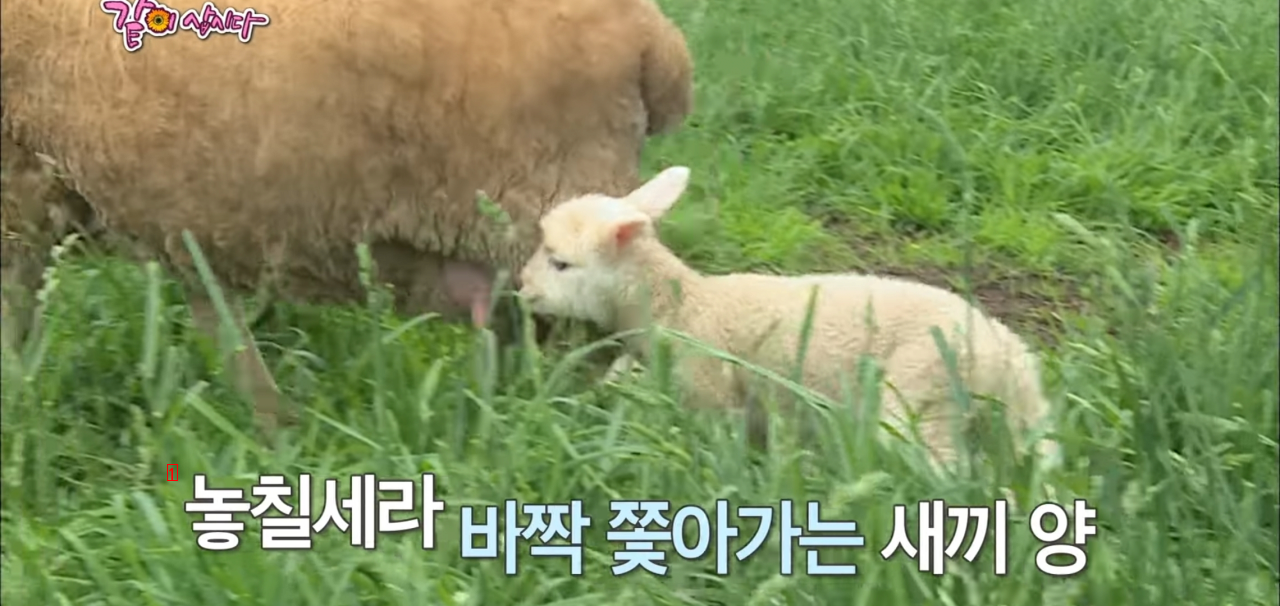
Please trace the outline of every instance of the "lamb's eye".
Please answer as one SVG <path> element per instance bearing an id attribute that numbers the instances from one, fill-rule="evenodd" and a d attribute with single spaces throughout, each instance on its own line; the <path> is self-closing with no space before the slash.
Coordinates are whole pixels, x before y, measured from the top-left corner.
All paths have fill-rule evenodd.
<path id="1" fill-rule="evenodd" d="M 571 265 L 565 262 L 555 258 L 551 258 L 550 262 L 553 268 L 558 271 L 563 271 Z"/>

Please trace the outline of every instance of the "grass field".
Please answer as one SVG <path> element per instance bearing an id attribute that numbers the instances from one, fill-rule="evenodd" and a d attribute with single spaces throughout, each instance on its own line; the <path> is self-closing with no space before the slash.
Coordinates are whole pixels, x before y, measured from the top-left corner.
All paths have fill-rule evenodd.
<path id="1" fill-rule="evenodd" d="M 1062 4 L 1004 0 L 814 0 L 799 2 L 666 0 L 664 7 L 688 35 L 697 63 L 697 110 L 685 128 L 647 148 L 646 175 L 674 163 L 693 168 L 692 189 L 663 229 L 663 239 L 703 270 L 859 270 L 908 275 L 965 290 L 1041 344 L 1065 461 L 1046 476 L 1001 456 L 1003 440 L 989 439 L 987 462 L 944 476 L 927 469 L 910 445 L 872 439 L 873 419 L 831 414 L 818 438 L 799 444 L 789 422 L 778 420 L 780 447 L 766 458 L 751 454 L 732 418 L 683 412 L 653 378 L 605 388 L 579 379 L 570 356 L 529 352 L 500 376 L 482 334 L 387 316 L 373 301 L 367 309 L 289 309 L 260 333 L 281 384 L 309 412 L 280 448 L 266 450 L 254 439 L 249 411 L 221 381 L 212 350 L 188 331 L 186 309 L 165 277 L 134 266 L 80 258 L 60 265 L 41 337 L 25 350 L 3 352 L 2 511 L 3 604 L 527 605 L 807 605 L 844 603 L 1006 605 L 1279 604 L 1278 304 L 1277 7 L 1272 1 L 1081 0 Z M 436 519 L 436 548 L 423 552 L 418 536 L 381 535 L 374 551 L 351 546 L 349 537 L 329 528 L 304 552 L 262 551 L 256 522 L 233 552 L 200 551 L 182 503 L 192 497 L 194 473 L 206 473 L 213 487 L 250 487 L 260 474 L 412 479 L 431 471 L 446 508 Z M 856 577 L 810 577 L 797 547 L 794 574 L 782 576 L 777 529 L 753 556 L 717 576 L 714 559 L 667 556 L 668 576 L 610 573 L 615 545 L 605 541 L 611 499 L 653 499 L 708 508 L 821 500 L 825 519 L 856 520 L 867 546 L 825 554 L 822 561 L 857 563 Z M 1006 576 L 995 576 L 990 543 L 974 563 L 952 558 L 942 576 L 921 572 L 907 556 L 880 557 L 893 529 L 892 505 L 939 498 L 953 504 L 988 505 L 1009 489 L 1024 506 L 1045 502 L 1047 486 L 1058 503 L 1085 498 L 1099 512 L 1085 572 L 1059 579 L 1038 572 L 1026 506 L 1009 512 Z M 511 498 L 548 504 L 580 499 L 594 523 L 585 533 L 584 574 L 571 576 L 567 559 L 520 556 L 517 576 L 505 576 L 502 559 L 465 561 L 460 555 L 461 505 L 499 505 Z M 756 528 L 748 520 L 730 548 L 739 549 Z M 169 463 L 180 465 L 180 482 L 164 481 Z"/>

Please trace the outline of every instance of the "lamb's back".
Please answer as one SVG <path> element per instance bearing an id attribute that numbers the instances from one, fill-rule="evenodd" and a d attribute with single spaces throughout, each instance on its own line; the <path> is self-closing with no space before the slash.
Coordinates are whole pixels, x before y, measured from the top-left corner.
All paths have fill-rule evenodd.
<path id="1" fill-rule="evenodd" d="M 956 293 L 911 280 L 859 274 L 840 274 L 785 276 L 737 274 L 712 278 L 699 296 L 702 313 L 689 315 L 684 325 L 691 333 L 729 351 L 777 369 L 789 369 L 794 362 L 813 289 L 818 288 L 806 352 L 808 380 L 821 387 L 834 385 L 839 373 L 849 371 L 864 354 L 872 356 L 901 376 L 934 377 L 943 363 L 931 329 L 939 328 L 951 347 L 975 349 L 982 356 L 1022 356 L 1022 343 L 1007 328 L 971 305 Z"/>
<path id="2" fill-rule="evenodd" d="M 736 319 L 732 324 L 742 328 L 743 335 L 758 334 L 762 326 L 778 325 L 777 333 L 796 335 L 803 325 L 812 292 L 818 291 L 812 327 L 813 346 L 827 344 L 834 348 L 867 350 L 880 342 L 910 338 L 927 331 L 930 325 L 948 325 L 965 316 L 969 304 L 956 294 L 921 283 L 893 278 L 859 274 L 817 274 L 790 276 L 755 274 L 730 274 L 709 280 L 708 301 L 717 301 L 723 317 Z"/>

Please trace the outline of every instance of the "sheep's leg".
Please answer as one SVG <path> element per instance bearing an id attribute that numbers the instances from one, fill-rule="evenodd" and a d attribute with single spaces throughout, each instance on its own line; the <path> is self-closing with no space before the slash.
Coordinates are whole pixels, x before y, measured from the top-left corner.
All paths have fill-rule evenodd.
<path id="1" fill-rule="evenodd" d="M 43 284 L 43 275 L 52 246 L 67 232 L 66 218 L 81 209 L 60 206 L 67 201 L 48 164 L 4 133 L 0 138 L 0 258 L 0 315 L 3 319 L 2 339 L 6 344 L 16 346 L 25 340 L 34 326 L 38 309 L 36 296 Z"/>
<path id="2" fill-rule="evenodd" d="M 265 323 L 272 320 L 278 310 L 277 306 L 277 302 L 274 296 L 270 292 L 261 294 L 257 301 L 252 314 L 246 318 L 246 325 L 251 329 L 260 327 Z"/>
<path id="3" fill-rule="evenodd" d="M 5 344 L 16 348 L 22 343 L 35 323 L 35 315 L 38 311 L 36 296 L 43 280 L 43 264 L 26 250 L 11 250 L 21 247 L 17 242 L 11 247 L 7 241 L 2 254 L 4 260 L 3 267 L 0 271 L 0 318 L 3 324 L 0 333 Z"/>
<path id="4" fill-rule="evenodd" d="M 233 319 L 241 341 L 241 347 L 231 354 L 233 381 L 240 394 L 254 405 L 256 419 L 261 429 L 270 436 L 281 421 L 287 424 L 296 420 L 286 406 L 282 406 L 284 399 L 274 379 L 257 348 L 252 334 L 247 327 L 243 312 L 238 303 L 232 306 Z M 201 293 L 188 293 L 189 304 L 196 327 L 216 343 L 220 342 L 221 319 L 209 298 Z"/>

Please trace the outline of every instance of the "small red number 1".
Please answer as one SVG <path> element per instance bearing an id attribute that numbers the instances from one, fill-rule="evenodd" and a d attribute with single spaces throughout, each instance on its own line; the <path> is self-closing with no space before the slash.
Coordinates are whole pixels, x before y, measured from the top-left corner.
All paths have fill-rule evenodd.
<path id="1" fill-rule="evenodd" d="M 167 481 L 173 482 L 178 481 L 178 464 L 166 464 L 166 471 Z"/>

